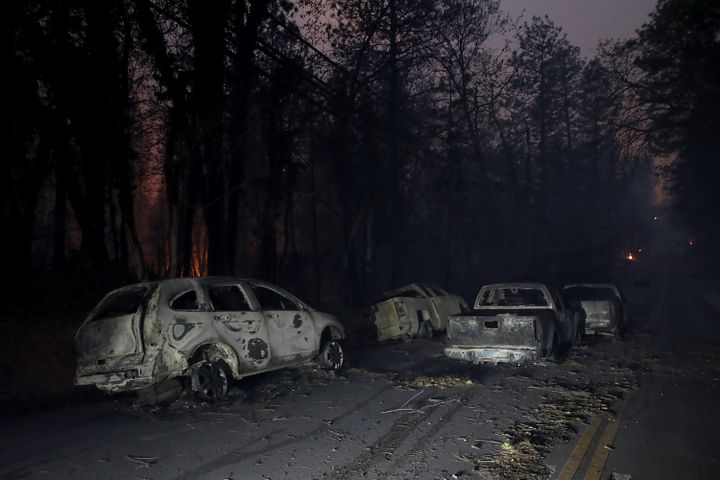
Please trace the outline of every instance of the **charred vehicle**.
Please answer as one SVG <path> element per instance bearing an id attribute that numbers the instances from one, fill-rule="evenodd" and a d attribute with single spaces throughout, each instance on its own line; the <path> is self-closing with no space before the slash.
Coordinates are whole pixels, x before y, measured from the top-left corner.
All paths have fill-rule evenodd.
<path id="1" fill-rule="evenodd" d="M 575 342 L 582 331 L 582 317 L 579 311 L 567 307 L 556 290 L 539 283 L 488 284 L 480 289 L 471 312 L 450 316 L 447 332 L 445 353 L 447 357 L 479 363 L 508 363 L 519 364 L 538 359 L 556 359 L 560 352 Z"/>
<path id="2" fill-rule="evenodd" d="M 334 316 L 317 311 L 279 287 L 263 281 L 212 277 L 174 279 L 136 284 L 116 290 L 105 296 L 80 327 L 76 335 L 77 367 L 75 384 L 92 385 L 108 393 L 156 388 L 167 383 L 179 385 L 178 379 L 186 379 L 185 384 L 202 397 L 211 400 L 226 397 L 231 380 L 316 359 L 326 368 L 336 370 L 342 368 L 344 357 L 340 342 L 344 337 L 344 329 Z"/>
<path id="3" fill-rule="evenodd" d="M 622 334 L 628 324 L 627 306 L 624 298 L 619 289 L 614 284 L 594 283 L 583 283 L 579 284 L 570 284 L 563 287 L 563 295 L 567 304 L 575 308 L 582 309 L 585 315 L 584 330 L 585 334 L 607 333 Z"/>
<path id="4" fill-rule="evenodd" d="M 441 332 L 446 330 L 449 316 L 467 310 L 467 304 L 461 297 L 447 293 L 439 287 L 429 284 L 414 283 L 398 289 L 387 292 L 373 299 L 372 312 L 372 319 L 377 329 L 378 340 L 383 340 L 421 336 L 429 337 L 435 332 Z"/>

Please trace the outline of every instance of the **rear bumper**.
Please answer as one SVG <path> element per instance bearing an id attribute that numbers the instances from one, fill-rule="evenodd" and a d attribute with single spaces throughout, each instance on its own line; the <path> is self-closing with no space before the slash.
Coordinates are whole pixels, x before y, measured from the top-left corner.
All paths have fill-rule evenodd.
<path id="1" fill-rule="evenodd" d="M 142 375 L 142 370 L 134 369 L 113 372 L 96 373 L 87 375 L 77 375 L 75 378 L 75 385 L 94 385 L 99 389 L 108 393 L 125 392 L 142 389 L 158 383 L 161 379 L 151 376 L 146 376 Z"/>
<path id="2" fill-rule="evenodd" d="M 480 364 L 488 363 L 492 364 L 503 363 L 522 365 L 537 359 L 536 348 L 520 347 L 473 347 L 449 346 L 444 349 L 445 355 L 449 358 Z"/>

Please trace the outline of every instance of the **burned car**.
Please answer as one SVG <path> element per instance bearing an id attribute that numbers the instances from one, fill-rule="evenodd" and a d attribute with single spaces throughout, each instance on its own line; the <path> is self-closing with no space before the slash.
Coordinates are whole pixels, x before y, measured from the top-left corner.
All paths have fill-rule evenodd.
<path id="1" fill-rule="evenodd" d="M 555 289 L 540 283 L 489 284 L 480 289 L 471 312 L 451 316 L 447 328 L 445 355 L 451 358 L 478 363 L 503 363 L 522 364 L 538 359 L 557 359 L 560 353 L 576 342 L 582 331 L 582 315 L 578 310 L 567 307 Z"/>
<path id="2" fill-rule="evenodd" d="M 80 327 L 76 335 L 77 367 L 75 384 L 80 385 L 94 385 L 104 392 L 141 391 L 155 388 L 162 391 L 161 385 L 183 383 L 203 398 L 210 400 L 226 397 L 231 380 L 284 367 L 295 366 L 315 358 L 325 368 L 336 370 L 343 366 L 343 350 L 340 342 L 344 337 L 344 327 L 332 316 L 315 310 L 297 298 L 273 284 L 256 280 L 209 277 L 173 279 L 135 284 L 114 291 L 105 296 Z"/>
<path id="3" fill-rule="evenodd" d="M 379 341 L 398 338 L 409 338 L 417 336 L 429 337 L 435 332 L 441 332 L 446 330 L 449 316 L 467 310 L 467 304 L 460 296 L 450 294 L 438 287 L 430 284 L 414 283 L 398 289 L 387 292 L 373 299 L 372 312 L 372 319 L 376 327 Z"/>
<path id="4" fill-rule="evenodd" d="M 579 283 L 564 285 L 563 290 L 563 295 L 568 305 L 581 309 L 585 315 L 584 329 L 586 334 L 607 333 L 622 334 L 628 325 L 628 317 L 625 299 L 616 285 L 604 283 Z"/>

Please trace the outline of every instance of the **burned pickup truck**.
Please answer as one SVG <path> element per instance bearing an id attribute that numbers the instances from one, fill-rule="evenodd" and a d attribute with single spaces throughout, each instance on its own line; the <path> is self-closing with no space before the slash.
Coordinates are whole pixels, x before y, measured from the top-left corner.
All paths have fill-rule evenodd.
<path id="1" fill-rule="evenodd" d="M 203 398 L 211 400 L 226 397 L 231 380 L 316 359 L 326 368 L 336 370 L 343 366 L 343 351 L 340 343 L 344 336 L 344 329 L 333 316 L 315 310 L 294 296 L 270 283 L 254 280 L 213 277 L 173 279 L 136 284 L 110 292 L 89 315 L 76 334 L 77 368 L 75 384 L 92 385 L 108 393 L 127 391 L 157 391 L 156 401 L 162 401 L 165 394 L 180 387 L 179 379 L 186 379 L 187 386 Z"/>
<path id="2" fill-rule="evenodd" d="M 461 297 L 449 293 L 434 285 L 422 283 L 414 283 L 398 289 L 387 292 L 373 299 L 371 319 L 377 329 L 377 336 L 379 341 L 398 338 L 411 338 L 416 336 L 429 337 L 435 332 L 441 332 L 446 330 L 448 319 L 450 315 L 459 313 L 467 310 L 467 304 Z"/>
<path id="3" fill-rule="evenodd" d="M 502 363 L 523 364 L 536 359 L 556 359 L 563 350 L 574 344 L 583 330 L 581 312 L 566 307 L 560 295 L 553 289 L 544 284 L 536 283 L 514 283 L 510 284 L 495 284 L 481 287 L 471 312 L 450 316 L 447 332 L 445 353 L 447 357 L 478 363 Z"/>
<path id="4" fill-rule="evenodd" d="M 628 310 L 625 299 L 616 285 L 608 283 L 577 283 L 563 286 L 563 297 L 568 305 L 575 308 L 582 309 L 585 315 L 584 330 L 585 334 L 609 333 L 619 335 L 625 332 L 628 324 Z"/>

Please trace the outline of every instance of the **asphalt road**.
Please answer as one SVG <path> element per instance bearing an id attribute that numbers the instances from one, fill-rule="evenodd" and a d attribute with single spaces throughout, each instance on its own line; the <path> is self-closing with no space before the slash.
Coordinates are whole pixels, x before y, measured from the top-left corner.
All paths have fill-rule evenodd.
<path id="1" fill-rule="evenodd" d="M 677 275 L 672 268 L 668 273 L 666 287 L 656 314 L 647 329 L 657 358 L 652 368 L 643 378 L 640 388 L 629 396 L 607 466 L 607 471 L 624 473 L 638 479 L 720 479 L 720 442 L 716 439 L 720 428 L 720 302 L 720 292 L 717 285 L 682 275 Z"/>
<path id="2" fill-rule="evenodd" d="M 239 383 L 231 400 L 210 406 L 184 398 L 161 410 L 136 407 L 130 397 L 64 405 L 43 412 L 0 418 L 0 479 L 306 479 L 395 478 L 399 479 L 502 478 L 621 478 L 625 479 L 716 478 L 720 451 L 712 436 L 718 429 L 718 392 L 720 372 L 716 346 L 720 336 L 717 306 L 711 284 L 696 288 L 689 280 L 658 272 L 651 286 L 628 291 L 639 326 L 627 339 L 591 338 L 559 364 L 544 363 L 528 367 L 476 366 L 454 363 L 442 357 L 442 339 L 387 344 L 348 352 L 349 368 L 339 376 L 309 367 L 286 370 L 251 378 Z"/>

